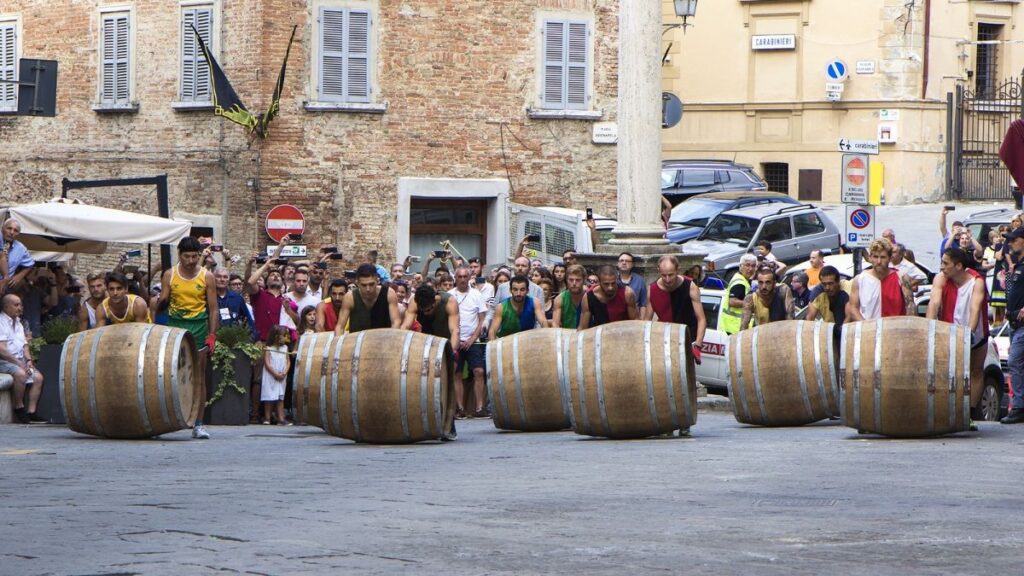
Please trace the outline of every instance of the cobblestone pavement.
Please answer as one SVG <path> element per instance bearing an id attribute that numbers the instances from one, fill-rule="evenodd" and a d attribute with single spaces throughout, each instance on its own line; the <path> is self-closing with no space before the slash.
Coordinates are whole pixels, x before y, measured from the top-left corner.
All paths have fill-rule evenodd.
<path id="1" fill-rule="evenodd" d="M 460 421 L 457 443 L 402 446 L 357 445 L 308 427 L 211 427 L 212 441 L 190 441 L 185 431 L 146 441 L 111 441 L 82 436 L 58 426 L 0 425 L 0 574 L 517 574 L 939 574 L 1018 573 L 1022 538 L 1016 519 L 1022 504 L 1018 485 L 1024 462 L 1024 428 L 982 422 L 980 433 L 917 441 L 862 437 L 835 422 L 790 429 L 760 429 L 737 424 L 730 414 L 704 412 L 690 438 L 614 441 L 584 438 L 568 432 L 542 434 L 500 433 L 484 420 Z"/>

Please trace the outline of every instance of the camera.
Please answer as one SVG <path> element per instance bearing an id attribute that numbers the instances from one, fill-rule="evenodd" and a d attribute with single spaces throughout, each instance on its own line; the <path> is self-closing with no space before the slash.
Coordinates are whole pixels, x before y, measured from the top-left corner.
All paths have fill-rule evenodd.
<path id="1" fill-rule="evenodd" d="M 338 248 L 335 246 L 329 246 L 321 248 L 321 252 L 325 254 L 331 254 L 338 253 Z"/>
<path id="2" fill-rule="evenodd" d="M 347 279 L 355 279 L 356 277 L 356 271 L 354 270 L 346 270 L 344 273 L 344 277 Z"/>
<path id="3" fill-rule="evenodd" d="M 530 234 L 525 237 L 526 241 L 531 242 L 538 242 L 542 239 L 541 238 L 540 234 Z"/>
<path id="4" fill-rule="evenodd" d="M 315 264 L 314 262 L 314 267 L 321 270 L 325 269 L 328 267 L 326 262 L 316 262 Z"/>
<path id="5" fill-rule="evenodd" d="M 289 260 L 286 258 L 277 258 L 272 261 L 276 265 L 284 265 L 288 264 Z"/>
<path id="6" fill-rule="evenodd" d="M 436 250 L 432 252 L 432 254 L 434 258 L 445 258 L 447 253 L 443 250 Z"/>
<path id="7" fill-rule="evenodd" d="M 586 211 L 586 219 L 588 220 L 592 220 L 593 218 L 593 209 L 587 206 Z"/>
<path id="8" fill-rule="evenodd" d="M 298 233 L 290 233 L 289 235 L 288 233 L 288 238 L 292 241 L 300 241 L 303 239 L 303 235 Z"/>
<path id="9" fill-rule="evenodd" d="M 223 245 L 212 245 L 211 248 L 211 252 L 222 252 L 224 248 Z"/>

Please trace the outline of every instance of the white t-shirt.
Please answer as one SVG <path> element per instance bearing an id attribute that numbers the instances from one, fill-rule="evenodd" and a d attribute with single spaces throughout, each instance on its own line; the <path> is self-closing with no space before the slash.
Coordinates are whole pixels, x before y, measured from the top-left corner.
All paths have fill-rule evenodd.
<path id="1" fill-rule="evenodd" d="M 296 314 L 299 315 L 304 308 L 308 306 L 313 306 L 314 308 L 320 303 L 321 299 L 308 290 L 301 298 L 296 299 L 296 294 L 293 292 L 288 292 L 284 294 L 284 299 L 296 302 L 297 306 Z M 296 325 L 287 314 L 284 307 L 290 305 L 286 302 L 284 302 L 281 310 L 279 323 L 283 326 L 293 329 L 297 329 Z"/>
<path id="2" fill-rule="evenodd" d="M 24 329 L 24 325 L 19 320 L 12 318 L 5 313 L 0 312 L 0 343 L 6 346 L 8 352 L 20 360 L 24 360 L 24 347 L 27 341 Z"/>
<path id="3" fill-rule="evenodd" d="M 896 269 L 913 280 L 920 282 L 926 282 L 927 278 L 923 272 L 908 260 L 904 259 L 896 267 Z"/>
<path id="4" fill-rule="evenodd" d="M 487 312 L 487 306 L 486 301 L 482 293 L 477 290 L 469 289 L 465 292 L 461 292 L 456 287 L 447 293 L 456 300 L 459 309 L 460 331 L 459 337 L 460 341 L 469 339 L 477 329 L 480 320 L 479 314 Z"/>
<path id="5" fill-rule="evenodd" d="M 496 306 L 495 299 L 495 290 L 493 285 L 485 281 L 481 286 L 471 282 L 471 288 L 480 292 L 484 297 L 487 308 L 487 312 L 485 318 L 485 334 L 486 332 L 486 327 L 489 327 Z"/>

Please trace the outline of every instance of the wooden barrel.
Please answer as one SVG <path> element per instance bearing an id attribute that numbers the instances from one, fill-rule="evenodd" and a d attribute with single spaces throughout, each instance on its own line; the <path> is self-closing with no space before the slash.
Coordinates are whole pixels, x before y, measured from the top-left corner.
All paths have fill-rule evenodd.
<path id="1" fill-rule="evenodd" d="M 61 354 L 59 379 L 61 403 L 70 428 L 77 432 L 112 438 L 147 438 L 184 429 L 193 418 L 193 402 L 196 385 L 202 382 L 192 335 L 185 330 L 153 324 L 128 323 L 98 328 L 74 334 L 66 340 Z"/>
<path id="2" fill-rule="evenodd" d="M 897 437 L 926 437 L 968 430 L 970 420 L 970 335 L 964 328 L 940 321 L 914 317 L 891 317 L 843 325 L 839 381 L 841 418 L 845 425 L 865 432 Z"/>
<path id="3" fill-rule="evenodd" d="M 295 357 L 296 366 L 293 379 L 293 413 L 297 422 L 323 428 L 324 419 L 321 414 L 321 398 L 325 397 L 331 381 L 331 371 L 334 364 L 332 355 L 334 351 L 335 335 L 333 331 L 302 335 L 299 341 Z"/>
<path id="4" fill-rule="evenodd" d="M 566 429 L 571 425 L 564 393 L 566 382 L 565 367 L 568 339 L 576 332 L 558 328 L 529 330 L 489 342 L 486 347 L 487 379 L 488 392 L 493 404 L 492 418 L 496 428 L 508 430 L 533 431 L 554 431 Z"/>
<path id="5" fill-rule="evenodd" d="M 697 420 L 696 382 L 690 337 L 685 325 L 638 321 L 620 321 L 577 332 L 568 342 L 566 359 L 567 381 L 566 394 L 572 427 L 576 434 L 614 438 L 639 438 L 670 433 L 675 430 L 692 426 Z"/>
<path id="6" fill-rule="evenodd" d="M 836 366 L 833 333 L 834 323 L 800 321 L 774 322 L 742 331 L 730 337 L 726 355 L 729 389 L 737 422 L 766 426 L 793 426 L 807 424 L 838 414 Z"/>
<path id="7" fill-rule="evenodd" d="M 309 350 L 300 359 L 296 368 L 304 373 L 309 366 L 309 394 L 303 398 L 303 413 L 308 415 L 307 422 L 317 422 L 329 434 L 361 442 L 378 443 L 410 443 L 441 438 L 451 428 L 455 412 L 452 355 L 448 340 L 415 332 L 393 329 L 374 329 L 336 337 L 328 344 L 311 338 Z M 313 358 L 327 359 L 326 377 L 314 378 L 315 367 L 309 365 L 311 351 Z M 316 352 L 322 344 L 324 351 Z"/>

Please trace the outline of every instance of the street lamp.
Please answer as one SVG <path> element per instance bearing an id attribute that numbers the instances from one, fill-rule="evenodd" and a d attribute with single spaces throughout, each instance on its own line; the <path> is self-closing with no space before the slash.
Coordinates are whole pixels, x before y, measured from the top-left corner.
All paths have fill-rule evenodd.
<path id="1" fill-rule="evenodd" d="M 669 30 L 676 28 L 683 28 L 684 32 L 687 26 L 693 25 L 687 22 L 688 17 L 695 17 L 698 0 L 673 0 L 674 4 L 674 13 L 683 20 L 681 24 L 674 24 L 664 25 L 663 34 Z"/>

